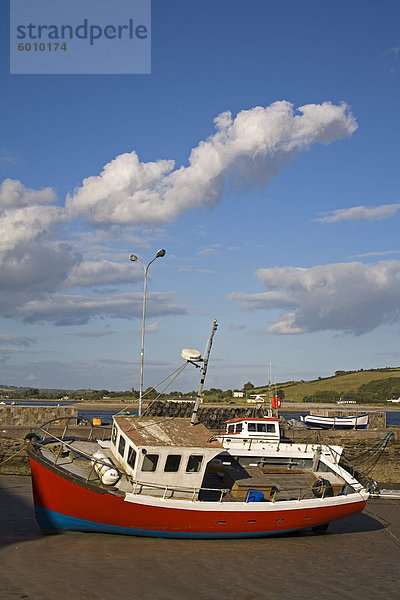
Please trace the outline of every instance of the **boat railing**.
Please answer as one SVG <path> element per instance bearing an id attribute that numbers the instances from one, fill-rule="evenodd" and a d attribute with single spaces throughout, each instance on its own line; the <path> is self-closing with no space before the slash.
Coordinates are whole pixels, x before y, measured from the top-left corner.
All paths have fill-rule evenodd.
<path id="1" fill-rule="evenodd" d="M 181 499 L 185 495 L 184 499 L 193 501 L 198 500 L 200 493 L 214 493 L 219 495 L 218 502 L 222 502 L 224 496 L 230 492 L 230 489 L 226 488 L 209 488 L 199 487 L 195 488 L 191 487 L 173 486 L 166 484 L 160 484 L 144 482 L 137 480 L 131 479 L 132 488 L 131 493 L 135 495 L 139 495 L 146 490 L 158 490 L 161 492 L 159 496 L 163 499 L 176 497 L 180 495 Z"/>
<path id="2" fill-rule="evenodd" d="M 278 437 L 273 438 L 261 437 L 252 437 L 239 439 L 241 438 L 235 439 L 234 437 L 230 437 L 228 442 L 225 436 L 216 436 L 218 440 L 226 443 L 233 447 L 238 447 L 245 448 L 251 450 L 253 446 L 257 446 L 259 444 L 269 444 L 274 446 L 279 446 L 280 441 Z"/>
<path id="3" fill-rule="evenodd" d="M 86 431 L 85 426 L 78 425 L 76 416 L 71 416 L 69 417 L 59 417 L 48 421 L 41 425 L 38 429 L 46 435 L 59 439 L 64 440 L 72 426 L 78 428 L 82 431 Z M 110 436 L 111 429 L 111 425 L 95 425 L 91 422 L 89 431 L 87 434 L 86 438 L 89 442 L 94 439 L 101 439 L 103 440 Z M 55 428 L 58 430 L 63 430 L 59 438 L 51 431 L 51 428 Z"/>

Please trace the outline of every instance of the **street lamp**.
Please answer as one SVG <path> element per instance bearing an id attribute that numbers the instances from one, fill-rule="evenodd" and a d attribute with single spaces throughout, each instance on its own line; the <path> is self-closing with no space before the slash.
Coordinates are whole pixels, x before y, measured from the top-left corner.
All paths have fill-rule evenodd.
<path id="1" fill-rule="evenodd" d="M 142 412 L 143 381 L 144 352 L 144 344 L 145 322 L 146 301 L 147 283 L 147 278 L 148 270 L 151 264 L 158 258 L 165 256 L 167 250 L 161 249 L 157 251 L 156 255 L 147 265 L 147 266 L 142 263 L 135 254 L 130 254 L 129 259 L 133 262 L 139 262 L 143 266 L 144 270 L 144 286 L 143 297 L 142 320 L 141 347 L 140 381 L 139 388 L 139 398 L 138 415 L 141 416 Z"/>

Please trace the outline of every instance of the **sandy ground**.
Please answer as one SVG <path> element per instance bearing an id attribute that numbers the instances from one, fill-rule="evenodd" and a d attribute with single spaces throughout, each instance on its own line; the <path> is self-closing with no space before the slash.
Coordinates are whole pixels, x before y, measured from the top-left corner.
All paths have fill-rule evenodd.
<path id="1" fill-rule="evenodd" d="M 149 539 L 105 534 L 68 533 L 52 536 L 43 536 L 34 521 L 30 477 L 0 476 L 0 599 L 67 600 L 124 598 L 146 600 L 178 600 L 183 599 L 204 600 L 297 600 L 400 599 L 400 500 L 370 500 L 363 514 L 331 524 L 328 534 L 303 533 L 266 539 L 218 541 Z"/>

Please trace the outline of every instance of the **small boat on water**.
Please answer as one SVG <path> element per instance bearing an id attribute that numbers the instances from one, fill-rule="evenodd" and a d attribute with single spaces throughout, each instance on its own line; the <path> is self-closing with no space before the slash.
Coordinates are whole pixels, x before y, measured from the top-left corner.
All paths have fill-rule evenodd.
<path id="1" fill-rule="evenodd" d="M 369 413 L 350 416 L 333 416 L 327 417 L 316 415 L 310 415 L 300 416 L 300 420 L 306 425 L 311 428 L 326 429 L 366 429 L 369 421 Z"/>

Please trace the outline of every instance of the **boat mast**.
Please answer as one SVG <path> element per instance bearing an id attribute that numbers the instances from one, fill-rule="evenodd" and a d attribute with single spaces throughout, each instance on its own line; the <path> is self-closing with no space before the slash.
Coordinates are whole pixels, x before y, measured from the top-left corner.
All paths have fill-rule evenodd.
<path id="1" fill-rule="evenodd" d="M 269 370 L 268 387 L 269 407 L 269 412 L 271 416 L 272 414 L 272 392 L 271 388 L 272 370 L 272 365 L 270 360 L 269 365 Z"/>
<path id="2" fill-rule="evenodd" d="M 191 416 L 191 420 L 190 425 L 192 426 L 197 423 L 197 414 L 201 398 L 204 383 L 207 370 L 208 362 L 211 350 L 214 335 L 217 328 L 217 320 L 214 319 L 213 322 L 211 333 L 209 340 L 208 345 L 203 362 L 203 365 L 201 373 L 201 379 L 199 388 L 196 400 L 193 411 Z"/>

